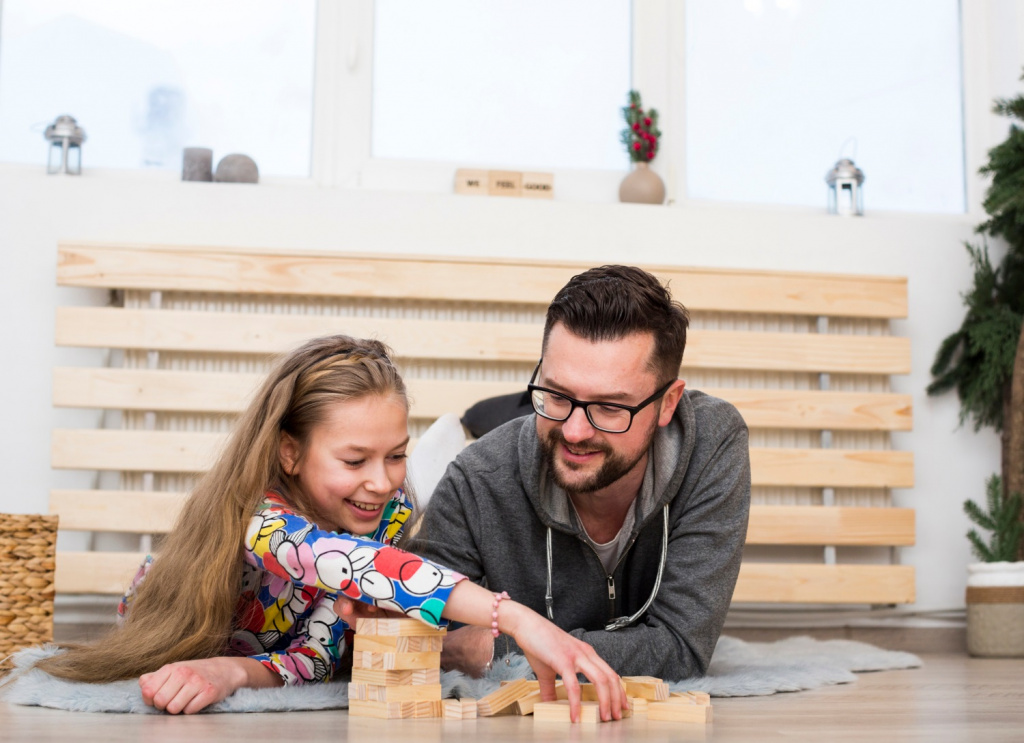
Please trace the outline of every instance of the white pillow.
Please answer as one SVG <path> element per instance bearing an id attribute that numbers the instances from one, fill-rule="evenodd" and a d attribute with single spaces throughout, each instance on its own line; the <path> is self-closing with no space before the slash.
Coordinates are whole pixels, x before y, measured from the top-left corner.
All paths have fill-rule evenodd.
<path id="1" fill-rule="evenodd" d="M 409 457 L 406 478 L 411 485 L 420 515 L 426 507 L 438 483 L 448 466 L 466 445 L 465 433 L 458 416 L 453 413 L 446 413 L 437 419 L 420 438 Z"/>

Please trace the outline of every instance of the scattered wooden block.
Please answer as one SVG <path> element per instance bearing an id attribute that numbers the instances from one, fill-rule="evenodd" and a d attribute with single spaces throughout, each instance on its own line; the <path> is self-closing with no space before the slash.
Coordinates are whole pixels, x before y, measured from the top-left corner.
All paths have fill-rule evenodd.
<path id="1" fill-rule="evenodd" d="M 443 644 L 443 639 L 442 635 L 428 636 L 396 636 L 362 635 L 357 634 L 354 638 L 353 651 L 358 652 L 364 651 L 392 653 L 425 652 L 441 652 Z"/>
<path id="2" fill-rule="evenodd" d="M 376 670 L 410 670 L 440 668 L 440 652 L 392 653 L 385 653 L 366 651 L 353 651 L 353 668 Z"/>
<path id="3" fill-rule="evenodd" d="M 385 719 L 432 718 L 442 716 L 442 700 L 427 701 L 387 702 L 349 699 L 349 714 L 355 716 Z"/>
<path id="4" fill-rule="evenodd" d="M 520 699 L 535 691 L 531 684 L 538 683 L 525 680 L 518 680 L 501 687 L 497 690 L 477 701 L 478 714 L 483 717 L 493 716 L 497 714 L 514 714 L 514 704 Z"/>
<path id="5" fill-rule="evenodd" d="M 404 685 L 382 685 L 353 682 L 349 684 L 349 699 L 388 702 L 413 701 L 430 701 L 442 699 L 442 688 L 440 684 Z"/>
<path id="6" fill-rule="evenodd" d="M 455 193 L 474 195 L 472 194 L 487 195 L 489 188 L 489 172 L 485 170 L 460 169 L 456 171 L 455 182 Z"/>
<path id="7" fill-rule="evenodd" d="M 534 705 L 533 709 L 534 721 L 539 722 L 570 722 L 570 706 L 568 700 L 559 700 L 551 702 L 539 702 Z M 587 724 L 600 723 L 600 707 L 597 702 L 585 701 L 581 703 L 579 722 Z M 631 717 L 632 713 L 630 709 L 622 709 L 622 719 Z"/>
<path id="8" fill-rule="evenodd" d="M 353 668 L 351 682 L 370 684 L 381 686 L 413 685 L 436 684 L 440 682 L 440 668 L 409 670 L 378 670 L 358 668 Z"/>
<path id="9" fill-rule="evenodd" d="M 685 691 L 683 692 L 672 692 L 670 695 L 670 700 L 677 698 L 681 699 L 686 698 L 691 699 L 695 704 L 707 706 L 711 704 L 710 698 L 710 694 L 706 692 L 694 691 Z"/>
<path id="10" fill-rule="evenodd" d="M 633 712 L 636 715 L 646 715 L 647 713 L 649 701 L 645 698 L 639 697 L 629 697 L 629 701 Z"/>
<path id="11" fill-rule="evenodd" d="M 522 176 L 522 190 L 521 195 L 526 198 L 553 199 L 553 174 L 549 173 L 525 172 Z"/>
<path id="12" fill-rule="evenodd" d="M 356 634 L 387 636 L 443 636 L 447 633 L 445 628 L 435 628 L 414 619 L 392 618 L 370 618 L 366 619 L 358 619 L 356 623 Z"/>
<path id="13" fill-rule="evenodd" d="M 631 677 L 622 677 L 622 681 L 625 683 L 627 696 L 644 698 L 650 700 L 660 701 L 667 700 L 670 694 L 668 684 L 658 678 L 642 676 L 633 676 Z"/>
<path id="14" fill-rule="evenodd" d="M 443 700 L 443 717 L 447 720 L 476 719 L 478 714 L 477 700 L 470 698 L 463 698 L 461 699 L 449 699 Z"/>
<path id="15" fill-rule="evenodd" d="M 713 714 L 713 708 L 710 704 L 704 705 L 676 697 L 662 702 L 649 702 L 647 713 L 648 720 L 657 721 L 680 722 L 706 724 L 712 722 Z"/>

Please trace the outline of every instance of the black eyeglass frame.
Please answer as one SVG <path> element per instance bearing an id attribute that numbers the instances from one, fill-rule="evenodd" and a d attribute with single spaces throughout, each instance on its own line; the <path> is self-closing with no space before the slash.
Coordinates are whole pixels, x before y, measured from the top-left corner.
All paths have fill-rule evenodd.
<path id="1" fill-rule="evenodd" d="M 528 384 L 527 388 L 534 411 L 541 417 L 558 422 L 563 422 L 569 419 L 577 407 L 582 408 L 591 426 L 600 431 L 613 434 L 628 432 L 637 413 L 666 394 L 676 379 L 672 379 L 643 401 L 633 406 L 618 403 L 598 401 L 581 401 L 560 392 L 539 386 L 533 383 L 536 378 L 543 359 L 541 358 L 535 368 Z M 630 413 L 629 421 L 625 429 L 618 431 L 609 430 L 596 424 L 592 417 L 589 409 L 591 405 L 621 409 Z M 569 402 L 571 407 L 565 417 L 559 418 L 546 414 L 538 410 L 534 395 L 535 391 L 553 394 Z"/>

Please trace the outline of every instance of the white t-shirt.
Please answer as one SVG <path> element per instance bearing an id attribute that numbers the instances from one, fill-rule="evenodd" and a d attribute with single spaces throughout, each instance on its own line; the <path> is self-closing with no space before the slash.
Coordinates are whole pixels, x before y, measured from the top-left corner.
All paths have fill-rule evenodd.
<path id="1" fill-rule="evenodd" d="M 635 522 L 635 504 L 629 508 L 623 524 L 619 531 L 613 539 L 606 543 L 600 544 L 595 542 L 586 531 L 584 526 L 584 533 L 588 542 L 596 552 L 604 567 L 606 574 L 610 575 L 626 547 Z M 582 522 L 573 504 L 573 510 L 582 527 Z"/>

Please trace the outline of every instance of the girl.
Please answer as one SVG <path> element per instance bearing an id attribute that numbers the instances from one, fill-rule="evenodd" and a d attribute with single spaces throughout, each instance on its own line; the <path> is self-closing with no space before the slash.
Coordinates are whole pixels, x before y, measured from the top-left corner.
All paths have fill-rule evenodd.
<path id="1" fill-rule="evenodd" d="M 197 486 L 155 561 L 144 564 L 120 608 L 121 626 L 95 645 L 74 647 L 37 665 L 54 676 L 91 683 L 138 677 L 144 701 L 169 713 L 194 713 L 244 687 L 261 687 L 329 680 L 340 664 L 348 625 L 335 611 L 334 603 L 351 618 L 348 598 L 403 614 L 437 627 L 446 619 L 503 630 L 517 640 L 540 680 L 545 698 L 554 699 L 554 676 L 562 675 L 576 720 L 580 703 L 576 673 L 584 673 L 597 687 L 603 719 L 619 718 L 626 700 L 617 676 L 588 645 L 568 635 L 526 607 L 465 580 L 463 576 L 396 549 L 413 507 L 405 489 L 408 403 L 404 385 L 383 344 L 339 335 L 313 340 L 286 357 L 270 375 L 241 419 L 222 456 Z"/>

